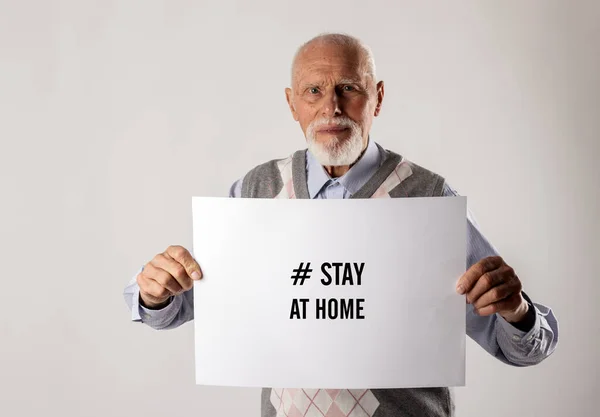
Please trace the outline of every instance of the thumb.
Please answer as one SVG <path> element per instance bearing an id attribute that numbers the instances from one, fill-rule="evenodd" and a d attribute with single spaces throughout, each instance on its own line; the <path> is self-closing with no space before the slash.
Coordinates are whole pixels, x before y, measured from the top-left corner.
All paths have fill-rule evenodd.
<path id="1" fill-rule="evenodd" d="M 180 246 L 170 246 L 165 253 L 166 256 L 170 256 L 174 260 L 181 264 L 184 268 L 189 277 L 194 280 L 198 280 L 202 278 L 202 272 L 200 266 L 193 257 L 188 250 Z"/>

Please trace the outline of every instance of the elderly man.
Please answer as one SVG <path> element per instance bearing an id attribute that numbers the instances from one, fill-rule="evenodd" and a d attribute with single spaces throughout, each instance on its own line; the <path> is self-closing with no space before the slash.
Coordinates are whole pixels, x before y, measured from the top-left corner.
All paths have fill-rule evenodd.
<path id="1" fill-rule="evenodd" d="M 300 150 L 286 158 L 267 162 L 254 168 L 233 184 L 230 190 L 230 197 L 255 198 L 353 198 L 447 196 L 457 195 L 444 178 L 380 146 L 369 135 L 373 120 L 380 112 L 384 96 L 384 83 L 376 79 L 374 60 L 369 48 L 353 37 L 339 34 L 325 34 L 312 39 L 299 48 L 292 66 L 292 86 L 285 91 L 291 113 L 304 132 L 308 149 Z M 558 323 L 550 308 L 534 302 L 522 291 L 520 279 L 482 234 L 469 214 L 467 270 L 457 281 L 457 293 L 465 294 L 468 305 L 466 318 L 468 335 L 498 360 L 513 366 L 537 365 L 552 353 L 558 342 Z M 454 414 L 453 400 L 448 387 L 410 389 L 334 390 L 292 390 L 263 388 L 261 416 L 372 416 L 376 417 L 423 416 L 450 416 Z M 201 278 L 201 267 L 184 247 L 171 246 L 148 262 L 125 290 L 125 298 L 132 311 L 132 318 L 156 329 L 173 328 L 193 319 L 193 281 Z M 316 400 L 326 395 L 327 401 Z"/>

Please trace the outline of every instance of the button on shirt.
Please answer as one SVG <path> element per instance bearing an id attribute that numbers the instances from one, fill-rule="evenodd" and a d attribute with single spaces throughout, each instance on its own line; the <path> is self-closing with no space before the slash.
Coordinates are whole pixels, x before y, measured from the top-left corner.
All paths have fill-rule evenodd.
<path id="1" fill-rule="evenodd" d="M 522 294 L 530 305 L 530 328 L 522 329 L 508 322 L 498 314 L 485 317 L 475 314 L 471 304 L 467 304 L 466 331 L 469 336 L 489 353 L 504 363 L 516 366 L 534 365 L 552 353 L 558 342 L 558 323 L 551 309 L 541 304 L 533 302 L 526 293 Z M 310 152 L 306 152 L 306 167 L 309 196 L 313 199 L 338 198 L 349 198 L 361 188 L 378 169 L 385 157 L 373 141 L 369 140 L 367 148 L 359 160 L 342 177 L 332 179 Z M 133 321 L 140 321 L 156 329 L 166 329 L 173 328 L 193 319 L 193 290 L 188 291 L 183 294 L 173 297 L 167 306 L 159 310 L 150 310 L 139 304 L 139 289 L 134 275 L 124 292 L 125 300 L 131 311 Z M 500 255 L 481 233 L 472 213 L 468 210 L 467 219 L 467 269 L 484 257 Z M 229 197 L 241 198 L 242 177 L 230 187 Z M 447 182 L 443 189 L 443 196 L 458 196 L 457 192 Z"/>

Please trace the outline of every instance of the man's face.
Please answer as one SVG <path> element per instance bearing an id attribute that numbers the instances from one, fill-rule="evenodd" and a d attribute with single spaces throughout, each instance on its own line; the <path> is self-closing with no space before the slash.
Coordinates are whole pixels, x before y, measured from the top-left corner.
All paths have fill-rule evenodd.
<path id="1" fill-rule="evenodd" d="M 354 163 L 366 145 L 373 118 L 378 115 L 383 97 L 383 81 L 376 85 L 367 71 L 366 62 L 359 52 L 352 48 L 320 44 L 311 46 L 298 57 L 294 72 L 292 89 L 286 89 L 287 100 L 295 120 L 299 122 L 306 137 L 311 150 L 323 165 L 349 165 Z"/>

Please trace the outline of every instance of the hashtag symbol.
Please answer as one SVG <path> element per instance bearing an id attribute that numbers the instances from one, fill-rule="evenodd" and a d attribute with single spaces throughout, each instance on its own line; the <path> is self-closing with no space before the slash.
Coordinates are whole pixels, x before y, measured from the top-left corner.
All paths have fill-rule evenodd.
<path id="1" fill-rule="evenodd" d="M 298 285 L 303 285 L 305 279 L 310 279 L 310 273 L 313 271 L 310 268 L 311 262 L 307 263 L 306 267 L 304 267 L 304 262 L 300 263 L 299 268 L 293 270 L 294 274 L 290 277 L 294 280 L 293 285 L 297 285 L 298 281 L 299 280 L 300 280 L 300 284 Z"/>

